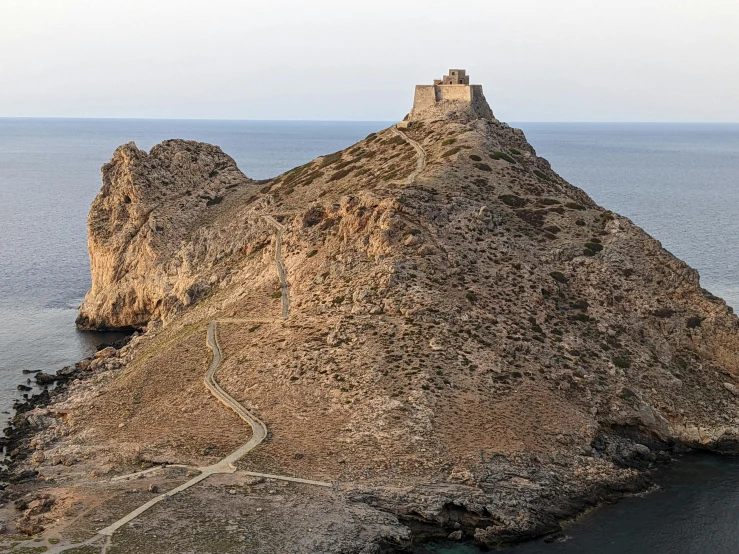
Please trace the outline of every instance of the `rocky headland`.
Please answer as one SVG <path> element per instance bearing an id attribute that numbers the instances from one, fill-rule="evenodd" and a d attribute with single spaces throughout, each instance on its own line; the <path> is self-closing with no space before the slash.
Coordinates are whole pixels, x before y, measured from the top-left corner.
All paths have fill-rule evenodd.
<path id="1" fill-rule="evenodd" d="M 737 453 L 739 374 L 739 320 L 723 301 L 701 288 L 698 274 L 629 220 L 597 205 L 581 190 L 564 181 L 533 149 L 522 132 L 495 119 L 483 97 L 472 102 L 449 100 L 414 112 L 410 125 L 383 130 L 342 151 L 326 155 L 266 182 L 249 180 L 217 146 L 179 140 L 166 141 L 146 154 L 131 143 L 120 147 L 102 170 L 104 184 L 90 211 L 88 230 L 93 285 L 80 310 L 78 324 L 85 329 L 136 329 L 132 338 L 68 369 L 64 385 L 20 408 L 9 431 L 14 481 L 4 492 L 9 531 L 57 538 L 64 544 L 86 539 L 152 497 L 185 481 L 196 470 L 219 460 L 250 439 L 250 428 L 202 385 L 212 354 L 205 344 L 208 325 L 215 319 L 222 356 L 218 384 L 268 426 L 268 438 L 237 462 L 235 473 L 214 475 L 120 528 L 110 539 L 118 552 L 403 552 L 429 536 L 471 541 L 490 547 L 559 531 L 561 523 L 604 501 L 648 487 L 650 471 L 676 449 L 694 448 Z M 331 483 L 329 488 L 259 477 L 254 472 Z M 128 481 L 114 477 L 163 465 L 175 466 Z M 286 286 L 274 261 L 278 239 Z"/>

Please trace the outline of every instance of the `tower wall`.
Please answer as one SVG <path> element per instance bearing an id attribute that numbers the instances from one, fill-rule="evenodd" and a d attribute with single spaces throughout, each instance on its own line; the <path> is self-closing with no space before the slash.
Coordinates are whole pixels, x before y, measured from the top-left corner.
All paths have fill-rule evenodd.
<path id="1" fill-rule="evenodd" d="M 481 85 L 457 84 L 441 84 L 436 79 L 433 85 L 417 85 L 415 89 L 414 104 L 409 116 L 411 121 L 427 117 L 435 111 L 441 113 L 450 110 L 466 109 L 475 117 L 490 119 L 494 117 L 490 108 L 483 94 Z M 469 78 L 464 70 L 449 70 L 454 79 L 469 82 Z M 452 78 L 449 76 L 444 76 L 445 81 Z"/>
<path id="2" fill-rule="evenodd" d="M 465 101 L 470 102 L 472 99 L 472 88 L 468 85 L 441 85 L 436 87 L 437 91 L 436 96 L 437 101 Z"/>
<path id="3" fill-rule="evenodd" d="M 417 113 L 435 105 L 437 101 L 436 98 L 436 85 L 416 85 L 414 99 L 413 111 L 410 114 Z"/>

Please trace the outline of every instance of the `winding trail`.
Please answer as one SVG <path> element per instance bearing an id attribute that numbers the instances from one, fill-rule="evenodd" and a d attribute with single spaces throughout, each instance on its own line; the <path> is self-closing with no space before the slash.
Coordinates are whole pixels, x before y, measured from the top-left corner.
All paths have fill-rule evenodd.
<path id="1" fill-rule="evenodd" d="M 87 541 L 71 545 L 49 545 L 48 554 L 57 554 L 67 550 L 100 544 L 101 554 L 105 554 L 110 546 L 113 534 L 119 529 L 129 523 L 154 506 L 216 474 L 234 473 L 237 469 L 233 464 L 265 440 L 268 432 L 266 424 L 249 411 L 222 388 L 215 378 L 222 359 L 222 353 L 218 340 L 217 323 L 246 323 L 273 324 L 280 323 L 279 319 L 259 318 L 225 318 L 221 320 L 212 320 L 207 328 L 206 343 L 213 353 L 213 358 L 204 378 L 204 384 L 215 397 L 252 427 L 252 435 L 249 441 L 230 454 L 213 465 L 195 468 L 201 473 L 175 488 L 157 496 L 103 529 Z M 285 227 L 270 215 L 262 215 L 263 219 L 276 228 L 275 261 L 280 282 L 282 304 L 281 321 L 288 319 L 290 305 L 289 288 L 282 256 L 282 237 Z M 407 185 L 414 184 L 418 176 L 426 168 L 426 153 L 421 145 L 394 126 L 390 130 L 410 144 L 419 155 L 415 170 L 404 180 Z M 332 483 L 271 474 L 243 471 L 247 475 L 324 487 L 333 487 Z M 116 482 L 148 476 L 165 467 L 159 466 L 142 471 L 113 478 L 110 482 Z M 166 467 L 180 467 L 196 469 L 177 464 L 166 465 Z"/>
<path id="2" fill-rule="evenodd" d="M 215 464 L 198 468 L 199 474 L 181 485 L 152 499 L 100 531 L 88 541 L 69 547 L 57 547 L 48 552 L 62 552 L 70 548 L 96 544 L 104 538 L 103 553 L 110 545 L 110 539 L 115 532 L 157 504 L 168 499 L 174 495 L 185 490 L 215 474 L 232 473 L 236 471 L 235 462 L 264 441 L 267 435 L 267 426 L 223 389 L 215 378 L 222 359 L 222 351 L 218 341 L 218 320 L 213 319 L 209 324 L 206 337 L 206 343 L 213 353 L 213 357 L 204 379 L 204 384 L 215 397 L 252 427 L 252 435 L 249 441 Z M 224 323 L 252 323 L 271 324 L 280 323 L 288 318 L 290 304 L 289 289 L 282 257 L 282 237 L 285 227 L 271 216 L 263 215 L 264 219 L 277 229 L 276 238 L 275 261 L 281 285 L 282 299 L 281 320 L 262 318 L 226 319 L 219 320 Z M 243 471 L 247 475 L 332 488 L 332 483 L 271 474 Z M 118 477 L 110 481 L 118 481 L 146 476 L 164 468 L 160 466 L 135 473 Z M 178 465 L 171 465 L 167 467 L 189 467 Z"/>
<path id="3" fill-rule="evenodd" d="M 406 178 L 405 184 L 410 185 L 414 184 L 419 174 L 425 169 L 426 163 L 426 153 L 422 146 L 416 141 L 410 138 L 395 126 L 391 127 L 391 131 L 402 138 L 411 145 L 415 149 L 419 156 L 415 170 Z"/>

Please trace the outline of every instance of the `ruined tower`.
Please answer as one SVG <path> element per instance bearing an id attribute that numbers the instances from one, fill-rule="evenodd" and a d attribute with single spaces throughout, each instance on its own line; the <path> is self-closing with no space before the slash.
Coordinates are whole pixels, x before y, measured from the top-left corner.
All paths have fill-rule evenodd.
<path id="1" fill-rule="evenodd" d="M 493 114 L 483 94 L 481 85 L 470 85 L 470 78 L 464 69 L 450 69 L 449 74 L 435 80 L 432 85 L 416 85 L 413 108 L 409 116 L 410 122 L 430 116 L 439 116 L 448 111 L 455 111 L 468 110 L 473 117 L 492 119 Z"/>

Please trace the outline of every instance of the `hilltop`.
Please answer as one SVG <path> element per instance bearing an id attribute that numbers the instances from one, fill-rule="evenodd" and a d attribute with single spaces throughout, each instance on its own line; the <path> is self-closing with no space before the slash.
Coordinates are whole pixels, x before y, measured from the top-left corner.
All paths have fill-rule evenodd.
<path id="1" fill-rule="evenodd" d="M 739 321 L 723 301 L 701 288 L 698 274 L 629 220 L 602 207 L 560 177 L 516 129 L 495 119 L 483 95 L 461 73 L 416 94 L 416 105 L 400 127 L 383 130 L 342 151 L 323 156 L 266 182 L 251 181 L 218 147 L 182 140 L 166 141 L 147 153 L 128 143 L 103 168 L 103 186 L 92 207 L 88 227 L 93 285 L 81 308 L 78 325 L 94 329 L 138 328 L 128 345 L 109 349 L 69 370 L 75 376 L 49 402 L 16 416 L 15 427 L 25 429 L 14 454 L 16 469 L 33 469 L 53 482 L 44 486 L 56 502 L 50 511 L 24 514 L 25 521 L 57 529 L 61 537 L 88 536 L 137 506 L 129 481 L 111 483 L 108 478 L 162 463 L 201 466 L 214 463 L 249 440 L 249 427 L 213 397 L 202 382 L 212 354 L 205 344 L 208 325 L 215 320 L 223 357 L 216 380 L 232 397 L 267 425 L 268 438 L 236 463 L 239 472 L 213 477 L 147 513 L 112 537 L 119 551 L 184 552 L 364 552 L 408 550 L 413 540 L 430 536 L 473 539 L 489 546 L 558 531 L 560 522 L 604 500 L 646 487 L 650 468 L 677 447 L 736 452 Z M 258 479 L 245 470 L 332 483 L 332 488 Z M 184 467 L 146 477 L 165 490 L 184 480 Z M 64 525 L 102 491 L 112 495 L 87 516 Z M 39 478 L 11 487 L 10 496 L 38 489 Z"/>

